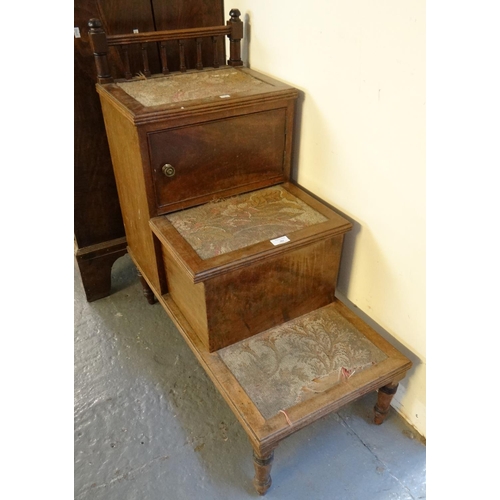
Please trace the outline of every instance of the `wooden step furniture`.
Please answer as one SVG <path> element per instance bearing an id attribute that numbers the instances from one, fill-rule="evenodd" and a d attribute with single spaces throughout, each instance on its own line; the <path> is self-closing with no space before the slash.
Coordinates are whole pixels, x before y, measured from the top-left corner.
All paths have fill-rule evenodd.
<path id="1" fill-rule="evenodd" d="M 374 423 L 382 423 L 398 384 L 412 363 L 354 315 L 334 297 L 343 239 L 352 226 L 347 220 L 292 182 L 290 175 L 296 89 L 242 66 L 239 49 L 244 27 L 238 9 L 232 9 L 227 25 L 196 29 L 107 36 L 96 18 L 89 23 L 98 77 L 97 91 L 100 97 L 127 238 L 129 252 L 140 273 L 148 301 L 159 300 L 246 431 L 254 450 L 255 488 L 263 495 L 271 485 L 270 472 L 274 449 L 284 437 L 369 392 L 379 390 Z M 125 79 L 112 78 L 107 57 L 108 47 L 120 47 L 123 54 Z M 131 44 L 137 44 L 144 55 L 142 71 L 133 73 L 127 55 Z M 148 43 L 153 45 L 162 58 L 162 73 L 152 75 L 148 62 Z M 171 73 L 165 45 L 177 44 L 180 71 Z M 197 63 L 191 70 L 185 66 L 185 49 L 190 45 L 197 53 Z M 225 36 L 229 38 L 230 54 L 226 65 L 217 55 Z M 207 45 L 213 48 L 209 67 L 201 54 Z"/>

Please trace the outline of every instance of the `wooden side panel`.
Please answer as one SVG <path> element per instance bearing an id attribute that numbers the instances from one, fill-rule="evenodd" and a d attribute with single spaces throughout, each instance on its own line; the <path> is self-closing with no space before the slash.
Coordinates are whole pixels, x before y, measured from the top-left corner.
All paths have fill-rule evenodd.
<path id="1" fill-rule="evenodd" d="M 144 30 L 154 30 L 153 18 L 149 0 L 74 0 L 74 27 L 78 27 L 81 37 L 74 39 L 74 228 L 75 236 L 79 249 L 124 237 L 125 233 L 104 125 L 98 94 L 95 89 L 96 77 L 96 70 L 88 39 L 88 19 L 95 17 L 101 18 L 110 34 L 131 31 L 135 24 L 139 23 L 139 27 Z M 111 54 L 112 65 L 117 62 Z"/>
<path id="2" fill-rule="evenodd" d="M 150 213 L 147 198 L 147 191 L 144 179 L 140 143 L 137 131 L 134 125 L 130 122 L 111 104 L 105 98 L 101 98 L 102 109 L 105 122 L 113 165 L 124 222 L 129 251 L 141 269 L 141 271 L 157 291 L 164 289 L 163 283 L 161 282 L 153 236 L 149 224 Z"/>
<path id="3" fill-rule="evenodd" d="M 283 323 L 328 304 L 334 300 L 343 235 L 305 246 L 296 250 L 223 275 L 207 281 L 205 285 L 210 343 L 209 348 L 211 352 Z"/>
<path id="4" fill-rule="evenodd" d="M 81 58 L 75 53 L 74 76 L 74 89 L 75 93 L 74 106 L 74 231 L 77 244 L 79 248 L 86 247 L 119 238 L 125 235 L 123 223 L 107 140 L 98 96 L 95 90 L 95 81 L 89 75 L 88 61 Z M 90 60 L 93 69 L 95 64 Z"/>
<path id="5" fill-rule="evenodd" d="M 208 339 L 207 313 L 206 308 L 204 283 L 194 284 L 187 274 L 181 268 L 167 248 L 163 246 L 163 260 L 167 275 L 168 287 L 170 292 L 170 296 L 184 316 L 189 319 L 190 323 L 200 339 L 207 349 L 209 344 Z"/>
<path id="6" fill-rule="evenodd" d="M 149 146 L 157 207 L 163 210 L 186 200 L 192 205 L 204 200 L 207 195 L 214 195 L 224 196 L 224 191 L 249 190 L 251 185 L 268 181 L 274 183 L 284 180 L 285 145 L 286 137 L 286 107 L 187 126 L 149 134 Z M 174 166 L 175 174 L 171 177 L 165 176 L 161 169 L 166 163 Z"/>

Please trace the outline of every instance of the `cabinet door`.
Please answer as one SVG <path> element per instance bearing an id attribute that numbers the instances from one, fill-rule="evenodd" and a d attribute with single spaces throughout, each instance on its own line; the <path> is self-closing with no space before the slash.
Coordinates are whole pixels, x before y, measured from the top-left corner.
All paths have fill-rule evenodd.
<path id="1" fill-rule="evenodd" d="M 284 160 L 286 125 L 286 108 L 278 108 L 175 128 L 154 132 L 148 134 L 149 151 L 158 214 L 197 204 L 213 199 L 254 189 L 284 180 Z"/>

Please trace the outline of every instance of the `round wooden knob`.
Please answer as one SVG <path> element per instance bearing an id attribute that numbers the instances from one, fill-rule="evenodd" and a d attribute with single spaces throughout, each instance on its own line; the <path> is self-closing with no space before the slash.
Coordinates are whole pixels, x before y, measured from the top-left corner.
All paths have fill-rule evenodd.
<path id="1" fill-rule="evenodd" d="M 162 170 L 163 174 L 167 177 L 172 177 L 176 174 L 175 169 L 172 165 L 168 164 L 164 164 L 166 165 L 163 165 Z"/>

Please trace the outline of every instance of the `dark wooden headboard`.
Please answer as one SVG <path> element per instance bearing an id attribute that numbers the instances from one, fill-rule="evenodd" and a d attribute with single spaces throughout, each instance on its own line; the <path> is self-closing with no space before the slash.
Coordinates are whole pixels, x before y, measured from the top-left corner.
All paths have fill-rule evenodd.
<path id="1" fill-rule="evenodd" d="M 231 66 L 242 66 L 240 42 L 243 37 L 243 23 L 240 18 L 241 12 L 237 9 L 232 9 L 226 25 L 196 28 L 135 33 L 131 33 L 120 35 L 107 35 L 104 30 L 100 19 L 90 19 L 88 23 L 90 44 L 93 52 L 96 66 L 98 83 L 110 83 L 114 81 L 109 67 L 108 56 L 109 47 L 120 47 L 123 63 L 123 75 L 125 79 L 131 79 L 133 75 L 130 64 L 129 51 L 131 47 L 139 47 L 142 55 L 142 70 L 140 74 L 146 78 L 151 76 L 148 52 L 148 44 L 156 44 L 161 58 L 163 74 L 168 74 L 167 42 L 176 42 L 178 46 L 180 72 L 187 71 L 185 56 L 185 45 L 188 40 L 196 42 L 196 69 L 201 71 L 204 67 L 202 60 L 202 43 L 208 39 L 213 47 L 213 59 L 209 66 L 217 68 L 221 63 L 218 56 L 219 52 L 218 45 L 227 36 L 230 42 L 230 53 L 227 64 Z M 226 63 L 222 60 L 222 66 Z"/>

